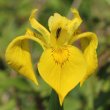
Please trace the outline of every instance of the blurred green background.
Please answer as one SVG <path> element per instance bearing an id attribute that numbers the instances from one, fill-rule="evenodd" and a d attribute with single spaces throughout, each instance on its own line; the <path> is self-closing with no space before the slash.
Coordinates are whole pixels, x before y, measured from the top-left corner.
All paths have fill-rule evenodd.
<path id="1" fill-rule="evenodd" d="M 38 13 L 36 17 L 40 23 L 44 25 L 47 29 L 48 27 L 48 20 L 49 16 L 56 12 L 60 13 L 60 14 L 68 17 L 71 18 L 71 13 L 69 8 L 74 7 L 78 9 L 83 20 L 83 23 L 81 27 L 82 31 L 91 31 L 96 33 L 98 37 L 99 41 L 99 45 L 97 50 L 98 54 L 99 62 L 99 67 L 96 73 L 89 78 L 87 80 L 81 88 L 80 89 L 79 84 L 75 89 L 71 91 L 65 99 L 64 104 L 64 109 L 67 110 L 110 110 L 110 0 L 0 0 L 0 110 L 48 110 L 49 97 L 51 90 L 51 89 L 40 77 L 37 70 L 36 65 L 42 52 L 42 50 L 40 46 L 35 44 L 34 42 L 31 42 L 31 47 L 33 63 L 34 68 L 36 72 L 36 74 L 39 80 L 39 86 L 37 87 L 31 82 L 23 77 L 19 75 L 6 64 L 4 56 L 5 50 L 10 41 L 17 36 L 24 34 L 28 26 L 29 27 L 30 27 L 28 19 L 32 10 L 32 9 L 37 8 L 39 9 Z"/>

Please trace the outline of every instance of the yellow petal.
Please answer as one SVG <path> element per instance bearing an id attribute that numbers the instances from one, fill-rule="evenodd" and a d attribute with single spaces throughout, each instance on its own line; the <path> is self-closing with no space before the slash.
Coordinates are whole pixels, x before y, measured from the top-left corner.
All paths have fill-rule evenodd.
<path id="1" fill-rule="evenodd" d="M 55 13 L 54 12 L 54 16 L 51 16 L 48 21 L 48 23 L 50 31 L 56 30 L 58 27 L 62 27 L 60 28 L 65 27 L 65 23 L 66 25 L 69 21 L 66 17 L 59 15 L 61 14 Z"/>
<path id="2" fill-rule="evenodd" d="M 42 77 L 57 93 L 59 97 L 60 102 L 61 106 L 64 99 L 68 92 L 74 88 L 82 79 L 84 76 L 86 72 L 87 66 L 84 58 L 83 55 L 79 49 L 75 47 L 71 46 L 66 46 L 61 48 L 55 49 L 51 48 L 44 51 L 42 55 L 38 64 L 38 68 L 39 72 Z"/>
<path id="3" fill-rule="evenodd" d="M 98 45 L 98 41 L 97 37 L 94 33 L 88 32 L 85 33 L 79 34 L 78 36 L 74 37 L 74 40 L 72 41 L 75 41 L 79 39 L 81 39 L 81 45 L 84 56 L 87 62 L 88 66 L 87 72 L 84 78 L 81 82 L 82 85 L 83 83 L 86 79 L 86 78 L 92 74 L 96 70 L 98 66 L 98 62 L 96 50 Z"/>
<path id="4" fill-rule="evenodd" d="M 35 17 L 37 9 L 34 9 L 31 14 L 30 18 L 29 19 L 30 22 L 32 27 L 37 30 L 41 35 L 42 33 L 42 35 L 48 44 L 50 39 L 50 34 L 46 28 L 41 25 L 38 21 L 36 21 Z"/>
<path id="5" fill-rule="evenodd" d="M 75 9 L 71 9 L 74 16 L 74 17 L 71 21 L 70 25 L 68 26 L 68 30 L 70 34 L 73 34 L 78 28 L 82 22 L 82 20 L 80 16 L 78 11 Z"/>
<path id="6" fill-rule="evenodd" d="M 71 38 L 72 40 L 73 35 L 78 28 L 82 21 L 77 10 L 76 9 L 72 9 L 73 15 L 74 13 L 74 18 L 71 20 L 70 20 L 65 17 L 60 15 L 60 14 L 57 13 L 53 14 L 55 15 L 50 17 L 48 22 L 49 28 L 51 32 L 50 38 L 51 44 L 52 47 L 56 46 L 58 46 L 56 47 L 61 46 L 69 43 L 67 42 L 70 42 Z"/>
<path id="7" fill-rule="evenodd" d="M 5 54 L 6 60 L 7 63 L 14 69 L 22 75 L 28 78 L 34 82 L 35 84 L 39 84 L 38 83 L 35 76 L 34 71 L 32 67 L 31 58 L 29 46 L 28 40 L 30 39 L 35 41 L 39 43 L 43 46 L 43 42 L 39 40 L 39 39 L 35 37 L 33 33 L 29 30 L 28 30 L 26 34 L 27 35 L 17 37 L 10 43 L 7 49 Z"/>
<path id="8" fill-rule="evenodd" d="M 50 17 L 48 22 L 49 28 L 51 32 L 50 39 L 52 48 L 53 47 L 57 45 L 61 45 L 60 46 L 68 42 L 68 39 L 70 35 L 67 33 L 67 25 L 69 22 L 69 20 L 65 17 L 64 17 L 57 13 L 55 13 L 54 16 L 52 16 Z"/>

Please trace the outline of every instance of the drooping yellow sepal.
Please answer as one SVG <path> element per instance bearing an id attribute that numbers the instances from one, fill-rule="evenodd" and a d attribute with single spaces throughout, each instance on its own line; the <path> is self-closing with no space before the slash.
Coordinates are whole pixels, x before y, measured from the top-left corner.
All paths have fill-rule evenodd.
<path id="1" fill-rule="evenodd" d="M 81 52 L 78 48 L 71 46 L 67 45 L 69 46 L 58 48 L 59 49 L 54 49 L 50 48 L 44 51 L 42 55 L 38 64 L 38 69 L 40 74 L 45 81 L 57 92 L 59 97 L 60 102 L 61 106 L 64 99 L 68 92 L 72 89 L 82 80 L 85 75 L 87 67 L 85 60 L 82 53 Z"/>
<path id="2" fill-rule="evenodd" d="M 81 86 L 82 85 L 84 81 L 85 81 L 87 77 L 94 73 L 95 69 L 96 70 L 98 66 L 98 61 L 96 51 L 98 45 L 98 41 L 97 37 L 94 33 L 90 32 L 85 32 L 87 33 L 83 33 L 78 35 L 74 37 L 73 36 L 73 41 L 80 40 L 81 42 L 81 47 L 85 58 L 88 65 L 87 72 L 85 75 L 85 76 L 81 82 Z"/>
<path id="3" fill-rule="evenodd" d="M 22 75 L 33 81 L 35 84 L 39 84 L 38 83 L 35 76 L 31 61 L 31 57 L 30 53 L 29 44 L 28 40 L 31 39 L 29 40 L 33 40 L 37 42 L 44 48 L 45 48 L 44 43 L 35 36 L 34 37 L 33 31 L 32 33 L 29 29 L 24 36 L 20 36 L 15 38 L 9 45 L 7 48 L 5 55 L 6 59 L 6 61 L 11 67 Z"/>

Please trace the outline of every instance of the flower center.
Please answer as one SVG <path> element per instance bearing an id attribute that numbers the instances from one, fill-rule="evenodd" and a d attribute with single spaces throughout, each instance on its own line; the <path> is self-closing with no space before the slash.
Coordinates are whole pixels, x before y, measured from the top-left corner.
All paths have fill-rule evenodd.
<path id="1" fill-rule="evenodd" d="M 52 55 L 54 60 L 56 64 L 60 64 L 62 66 L 67 62 L 65 61 L 69 61 L 68 57 L 69 59 L 69 52 L 68 48 L 62 47 L 64 48 L 53 49 L 52 51 Z"/>

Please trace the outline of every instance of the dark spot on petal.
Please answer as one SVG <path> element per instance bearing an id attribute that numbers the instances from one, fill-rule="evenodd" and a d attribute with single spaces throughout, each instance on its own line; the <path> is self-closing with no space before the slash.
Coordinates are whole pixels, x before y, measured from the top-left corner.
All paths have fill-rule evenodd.
<path id="1" fill-rule="evenodd" d="M 57 29 L 56 34 L 56 38 L 58 39 L 60 35 L 61 31 L 61 27 Z"/>

